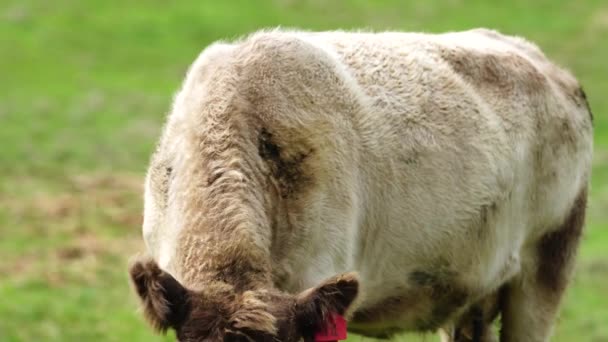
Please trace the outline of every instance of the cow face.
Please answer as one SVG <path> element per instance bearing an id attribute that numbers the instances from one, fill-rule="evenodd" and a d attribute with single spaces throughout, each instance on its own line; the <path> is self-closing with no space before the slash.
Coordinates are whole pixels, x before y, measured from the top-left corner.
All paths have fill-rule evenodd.
<path id="1" fill-rule="evenodd" d="M 136 261 L 130 268 L 130 276 L 135 289 L 141 300 L 145 317 L 156 330 L 163 333 L 170 328 L 175 330 L 178 340 L 182 342 L 223 341 L 312 341 L 315 332 L 322 328 L 332 313 L 343 314 L 355 298 L 358 291 L 358 282 L 355 274 L 349 273 L 332 278 L 315 287 L 296 295 L 290 295 L 274 290 L 252 290 L 236 293 L 231 285 L 219 282 L 212 283 L 200 290 L 187 289 L 168 273 L 161 270 L 153 260 Z"/>

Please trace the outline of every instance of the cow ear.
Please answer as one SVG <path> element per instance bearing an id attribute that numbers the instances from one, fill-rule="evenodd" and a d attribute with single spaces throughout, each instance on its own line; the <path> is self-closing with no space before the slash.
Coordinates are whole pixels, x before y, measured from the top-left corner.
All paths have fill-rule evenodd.
<path id="1" fill-rule="evenodd" d="M 357 273 L 345 273 L 327 280 L 317 287 L 304 291 L 297 296 L 296 303 L 296 319 L 301 331 L 308 335 L 312 334 L 322 328 L 333 314 L 343 315 L 355 299 L 359 291 L 359 283 Z"/>
<path id="2" fill-rule="evenodd" d="M 176 328 L 183 322 L 190 312 L 190 292 L 185 288 L 173 277 L 168 273 L 160 269 L 156 262 L 150 258 L 145 260 L 137 261 L 132 264 L 129 270 L 131 281 L 142 303 L 144 315 L 150 324 L 158 331 L 164 333 L 170 327 Z"/>

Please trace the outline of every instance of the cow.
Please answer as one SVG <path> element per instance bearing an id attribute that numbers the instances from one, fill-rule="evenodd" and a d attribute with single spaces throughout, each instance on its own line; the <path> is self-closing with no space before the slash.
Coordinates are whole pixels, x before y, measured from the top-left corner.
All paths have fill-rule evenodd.
<path id="1" fill-rule="evenodd" d="M 270 28 L 232 42 L 216 42 L 205 49 L 192 64 L 174 102 L 146 177 L 143 234 L 148 253 L 132 262 L 129 274 L 148 321 L 158 331 L 174 330 L 179 341 L 308 341 L 340 316 L 347 318 L 349 331 L 368 336 L 389 337 L 401 331 L 440 332 L 444 341 L 547 341 L 571 275 L 584 221 L 592 155 L 593 120 L 585 95 L 576 78 L 547 59 L 538 47 L 524 39 L 485 29 L 439 34 L 388 32 L 312 32 Z M 502 323 L 499 333 L 491 325 L 499 315 Z"/>

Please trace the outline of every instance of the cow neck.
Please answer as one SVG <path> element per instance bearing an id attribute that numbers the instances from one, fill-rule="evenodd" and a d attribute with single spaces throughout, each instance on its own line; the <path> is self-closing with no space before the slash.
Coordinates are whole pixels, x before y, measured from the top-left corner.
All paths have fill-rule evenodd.
<path id="1" fill-rule="evenodd" d="M 178 251 L 177 266 L 183 282 L 195 286 L 208 282 L 219 281 L 233 285 L 238 289 L 249 289 L 271 286 L 270 247 L 272 236 L 267 209 L 270 205 L 270 199 L 265 187 L 266 178 L 261 170 L 261 161 L 256 157 L 257 148 L 243 143 L 222 141 L 217 143 L 212 151 L 201 151 L 199 155 L 210 156 L 202 163 L 188 163 L 192 168 L 187 178 L 191 182 L 184 184 L 183 207 L 184 227 L 178 242 Z M 200 184 L 193 184 L 191 180 L 197 180 Z"/>

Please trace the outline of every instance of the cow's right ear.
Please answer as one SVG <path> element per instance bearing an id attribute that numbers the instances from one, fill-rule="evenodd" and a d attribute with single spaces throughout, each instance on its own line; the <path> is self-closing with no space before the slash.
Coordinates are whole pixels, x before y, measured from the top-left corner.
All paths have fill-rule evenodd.
<path id="1" fill-rule="evenodd" d="M 190 298 L 190 292 L 185 288 L 173 277 L 168 273 L 161 269 L 153 259 L 137 260 L 131 266 L 129 270 L 131 280 L 134 287 L 142 302 L 144 314 L 149 323 L 159 332 L 165 332 L 170 327 L 175 328 L 181 324 L 189 314 L 191 305 Z"/>
<path id="2" fill-rule="evenodd" d="M 296 296 L 296 321 L 302 333 L 306 336 L 311 336 L 325 327 L 333 315 L 344 315 L 353 302 L 356 298 L 359 291 L 359 286 L 358 275 L 354 272 L 339 275 L 329 279 L 318 286 L 307 290 Z"/>

